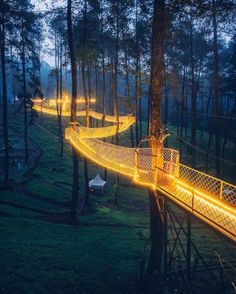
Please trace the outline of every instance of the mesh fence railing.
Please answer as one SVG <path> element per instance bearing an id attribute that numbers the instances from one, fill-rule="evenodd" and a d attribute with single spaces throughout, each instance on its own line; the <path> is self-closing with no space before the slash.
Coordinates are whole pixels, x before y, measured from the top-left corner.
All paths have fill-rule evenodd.
<path id="1" fill-rule="evenodd" d="M 70 128 L 66 130 L 66 138 L 72 140 L 75 145 L 87 156 L 102 165 L 113 170 L 133 177 L 136 182 L 154 188 L 159 189 L 168 194 L 170 198 L 193 213 L 195 215 L 230 237 L 235 240 L 236 232 L 236 213 L 235 209 L 236 203 L 236 187 L 230 184 L 179 163 L 179 155 L 178 151 L 172 149 L 164 148 L 163 155 L 162 168 L 156 166 L 158 160 L 153 156 L 151 148 L 129 148 L 115 145 L 95 139 L 80 139 L 76 131 Z"/>
<path id="2" fill-rule="evenodd" d="M 235 240 L 236 236 L 236 210 L 231 206 L 235 206 L 236 202 L 236 187 L 230 184 L 213 177 L 205 174 L 181 164 L 178 161 L 179 155 L 177 151 L 169 149 L 164 149 L 163 164 L 163 169 L 155 168 L 152 166 L 153 158 L 151 150 L 147 151 L 140 150 L 136 153 L 135 166 L 136 181 L 145 184 L 150 184 L 150 186 L 155 186 L 163 191 L 168 193 L 169 197 L 179 204 L 187 209 L 200 218 L 209 223 L 214 227 L 222 232 L 226 235 Z M 226 207 L 224 202 L 228 204 Z"/>
<path id="3" fill-rule="evenodd" d="M 66 139 L 70 140 L 74 146 L 86 156 L 88 156 L 91 160 L 95 161 L 101 165 L 105 167 L 110 168 L 114 171 L 128 175 L 132 177 L 134 174 L 134 154 L 135 150 L 133 148 L 123 147 L 107 143 L 97 139 L 80 139 L 77 132 L 71 128 L 67 128 L 65 132 Z"/>
<path id="4" fill-rule="evenodd" d="M 189 185 L 193 188 L 198 190 L 198 191 L 217 198 L 233 206 L 236 206 L 236 187 L 228 183 L 216 178 L 196 170 L 182 164 L 180 164 L 180 179 L 184 182 Z"/>
<path id="5" fill-rule="evenodd" d="M 78 136 L 81 138 L 103 138 L 112 136 L 116 134 L 116 133 L 120 133 L 126 131 L 133 123 L 134 122 L 133 119 L 128 117 L 124 122 L 119 124 L 117 128 L 117 125 L 116 125 L 105 127 L 93 128 L 81 127 L 77 128 Z"/>

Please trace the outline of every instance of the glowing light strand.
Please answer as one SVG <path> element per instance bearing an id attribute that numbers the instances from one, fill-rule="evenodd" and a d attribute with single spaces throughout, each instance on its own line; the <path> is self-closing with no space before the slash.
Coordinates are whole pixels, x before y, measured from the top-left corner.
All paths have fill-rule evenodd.
<path id="1" fill-rule="evenodd" d="M 145 186 L 154 189 L 158 189 L 165 193 L 171 199 L 223 234 L 236 241 L 236 211 L 234 206 L 236 205 L 236 187 L 220 180 L 197 171 L 179 163 L 178 160 L 177 151 L 172 149 L 164 149 L 164 159 L 163 170 L 155 170 L 152 165 L 152 152 L 151 148 L 143 148 L 141 153 L 135 149 L 118 146 L 95 139 L 86 139 L 80 138 L 77 131 L 71 128 L 66 130 L 66 137 L 77 150 L 92 161 L 115 172 L 120 173 L 133 179 L 133 181 L 139 185 Z M 226 192 L 227 189 L 232 192 Z M 227 196 L 231 193 L 230 198 Z"/>
<path id="2" fill-rule="evenodd" d="M 163 155 L 163 170 L 153 166 L 153 157 L 151 148 L 129 148 L 106 143 L 96 139 L 115 135 L 117 131 L 117 125 L 107 127 L 95 128 L 77 127 L 73 126 L 65 130 L 65 137 L 78 151 L 95 163 L 108 169 L 132 178 L 134 182 L 140 185 L 159 190 L 171 199 L 223 234 L 236 241 L 236 186 L 213 177 L 198 171 L 179 163 L 179 155 L 178 151 L 172 149 L 164 148 Z M 130 116 L 119 117 L 119 133 L 127 130 L 135 121 L 134 117 Z M 34 105 L 34 109 L 53 115 L 57 114 L 56 110 L 38 105 Z M 89 110 L 89 115 L 97 119 L 104 119 L 104 114 Z M 116 123 L 116 116 L 105 115 L 105 120 Z M 79 111 L 77 116 L 86 116 L 86 111 Z M 69 112 L 62 111 L 63 116 L 70 116 Z"/>

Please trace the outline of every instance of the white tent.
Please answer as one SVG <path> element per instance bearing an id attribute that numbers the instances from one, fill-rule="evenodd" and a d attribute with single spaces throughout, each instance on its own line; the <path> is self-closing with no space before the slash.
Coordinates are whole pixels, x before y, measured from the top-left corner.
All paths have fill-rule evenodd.
<path id="1" fill-rule="evenodd" d="M 98 175 L 100 174 L 97 174 L 94 179 L 90 180 L 89 183 L 89 188 L 92 190 L 101 190 L 103 192 L 104 187 L 106 183 L 106 181 L 102 180 L 100 176 Z"/>

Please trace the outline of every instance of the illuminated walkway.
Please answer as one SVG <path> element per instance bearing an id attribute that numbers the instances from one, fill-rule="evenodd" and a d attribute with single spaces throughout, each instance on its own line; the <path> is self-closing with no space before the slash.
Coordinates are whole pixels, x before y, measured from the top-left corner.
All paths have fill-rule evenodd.
<path id="1" fill-rule="evenodd" d="M 152 163 L 154 162 L 151 148 L 129 148 L 107 143 L 97 139 L 104 137 L 115 135 L 117 131 L 121 132 L 126 130 L 136 120 L 131 116 L 124 116 L 119 118 L 119 127 L 116 125 L 101 128 L 71 127 L 67 128 L 65 132 L 66 139 L 81 153 L 86 157 L 97 164 L 115 172 L 122 174 L 130 178 L 138 184 L 160 191 L 173 201 L 207 223 L 221 233 L 236 241 L 236 186 L 230 184 L 205 174 L 179 163 L 179 152 L 173 149 L 164 148 L 163 155 L 163 168 L 159 169 Z M 90 110 L 89 115 L 98 119 L 102 119 L 104 115 Z M 116 116 L 106 116 L 105 119 L 111 122 L 116 122 Z M 79 112 L 78 115 L 85 115 L 85 112 Z M 42 112 L 49 113 L 47 111 Z"/>
<path id="2" fill-rule="evenodd" d="M 116 123 L 116 117 L 112 115 L 105 115 L 101 113 L 92 110 L 88 110 L 88 115 L 96 119 L 101 120 L 104 118 L 106 122 L 112 122 Z M 40 112 L 42 112 L 48 114 L 57 116 L 58 114 L 57 109 L 56 111 L 55 107 L 52 108 L 39 105 L 40 104 L 35 104 L 32 108 L 37 111 Z M 120 123 L 124 123 L 127 119 L 127 118 L 132 119 L 133 123 L 135 122 L 135 118 L 133 116 L 127 115 L 125 116 L 119 116 L 119 121 Z M 62 109 L 61 114 L 61 116 L 66 117 L 70 117 L 71 113 L 70 111 Z M 76 114 L 79 117 L 85 117 L 86 115 L 87 114 L 85 110 L 81 111 L 77 111 Z"/>

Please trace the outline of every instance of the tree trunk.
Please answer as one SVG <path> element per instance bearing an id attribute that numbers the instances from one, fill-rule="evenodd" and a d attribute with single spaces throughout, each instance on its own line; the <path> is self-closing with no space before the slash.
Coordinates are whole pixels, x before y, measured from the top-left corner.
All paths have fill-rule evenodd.
<path id="1" fill-rule="evenodd" d="M 101 37 L 102 49 L 101 47 L 102 53 L 102 104 L 103 114 L 102 125 L 104 128 L 105 124 L 106 108 L 106 80 L 105 65 L 105 61 L 104 44 L 104 30 L 103 17 L 101 20 Z M 107 170 L 108 169 L 104 168 L 104 178 L 106 182 L 107 180 Z M 106 141 L 104 137 L 104 142 Z"/>
<path id="2" fill-rule="evenodd" d="M 114 78 L 113 82 L 114 86 L 114 114 L 116 118 L 116 125 L 117 125 L 116 129 L 116 133 L 115 140 L 117 145 L 119 145 L 119 120 L 118 101 L 118 95 L 117 91 L 118 85 L 118 64 L 119 44 L 119 2 L 117 2 L 116 5 L 116 47 L 115 51 L 114 70 Z M 114 196 L 114 200 L 115 204 L 118 204 L 119 183 L 119 175 L 117 172 L 116 177 L 116 182 Z"/>
<path id="3" fill-rule="evenodd" d="M 180 112 L 181 110 L 180 125 L 180 137 L 182 140 L 183 136 L 183 129 L 184 113 L 185 104 L 184 106 L 185 89 L 185 81 L 186 69 L 184 65 L 183 74 L 182 84 L 181 97 L 181 108 Z M 182 154 L 182 143 L 183 143 L 181 139 L 180 141 L 180 154 Z"/>
<path id="4" fill-rule="evenodd" d="M 195 148 L 192 146 L 196 146 L 196 101 L 195 84 L 194 65 L 193 46 L 193 33 L 192 31 L 193 27 L 192 20 L 191 18 L 190 31 L 190 45 L 191 65 L 191 141 L 192 147 L 191 151 L 192 157 L 192 167 L 196 167 Z"/>
<path id="5" fill-rule="evenodd" d="M 85 77 L 85 70 L 84 61 L 82 61 L 82 77 L 84 93 L 85 104 L 86 114 L 86 126 L 89 127 L 90 123 L 88 112 L 89 109 L 88 104 L 88 100 L 87 89 Z M 88 166 L 86 157 L 84 157 L 84 168 L 85 186 L 85 205 L 88 206 L 89 204 L 89 187 L 88 170 Z"/>
<path id="6" fill-rule="evenodd" d="M 201 112 L 202 114 L 205 113 L 204 110 L 204 94 L 202 91 L 201 100 Z M 200 138 L 201 144 L 203 141 L 203 137 L 204 125 L 204 121 L 202 118 L 201 127 L 201 131 Z"/>
<path id="7" fill-rule="evenodd" d="M 138 146 L 139 142 L 139 125 L 138 121 L 139 117 L 139 113 L 138 106 L 139 106 L 138 99 L 139 99 L 138 94 L 138 73 L 139 65 L 139 61 L 138 57 L 136 57 L 135 74 L 135 86 L 134 90 L 135 102 L 135 111 L 136 117 L 135 126 L 136 142 L 136 146 Z"/>
<path id="8" fill-rule="evenodd" d="M 126 88 L 126 94 L 129 102 L 130 101 L 131 103 L 130 87 L 129 76 L 128 63 L 127 50 L 125 47 L 125 72 Z M 134 146 L 133 129 L 132 125 L 131 124 L 130 130 L 131 144 L 132 149 Z"/>
<path id="9" fill-rule="evenodd" d="M 150 215 L 149 214 L 150 220 L 150 227 L 151 249 L 149 258 L 148 269 L 152 274 L 155 271 L 161 272 L 162 259 L 163 247 L 163 223 L 159 209 L 157 203 L 158 200 L 155 198 L 155 194 L 150 190 L 149 193 Z"/>
<path id="10" fill-rule="evenodd" d="M 84 51 L 82 63 L 82 78 L 83 82 L 84 94 L 86 113 L 86 127 L 90 127 L 89 107 L 90 93 L 91 92 L 90 87 L 90 77 L 87 52 L 87 0 L 85 0 L 84 3 L 84 20 L 83 41 Z M 87 159 L 88 158 L 84 157 L 84 167 L 85 187 L 85 205 L 89 207 L 89 187 L 88 168 L 88 164 Z M 87 89 L 86 80 L 85 75 L 85 63 L 87 67 L 87 72 L 88 92 Z"/>
<path id="11" fill-rule="evenodd" d="M 208 135 L 209 133 L 208 139 L 208 143 L 206 152 L 205 157 L 205 172 L 208 173 L 208 168 L 209 170 L 208 163 L 208 155 L 210 148 L 212 140 L 212 129 L 211 122 L 209 116 L 210 100 L 211 100 L 212 90 L 213 82 L 210 86 L 210 88 L 208 98 L 206 110 L 207 111 L 207 115 L 208 131 Z"/>
<path id="12" fill-rule="evenodd" d="M 139 105 L 139 140 L 143 139 L 142 138 L 142 97 L 141 92 L 142 94 L 142 89 L 141 72 L 141 65 L 139 60 L 139 74 L 138 85 L 138 89 Z"/>
<path id="13" fill-rule="evenodd" d="M 88 112 L 89 108 L 88 104 L 88 100 L 87 89 L 85 77 L 85 70 L 84 61 L 82 61 L 82 77 L 84 93 L 85 104 L 86 114 L 86 126 L 89 127 L 90 123 Z M 86 157 L 84 157 L 84 168 L 85 186 L 85 205 L 88 206 L 89 204 L 89 187 L 88 170 L 88 165 Z"/>
<path id="14" fill-rule="evenodd" d="M 55 32 L 55 67 L 56 87 L 56 106 L 57 112 L 58 132 L 58 139 L 60 146 L 60 155 L 63 156 L 63 140 L 62 121 L 62 101 L 62 53 L 62 44 L 58 45 L 58 38 Z M 60 98 L 60 103 L 59 101 Z"/>
<path id="15" fill-rule="evenodd" d="M 56 89 L 56 107 L 57 113 L 58 133 L 58 140 L 59 144 L 61 140 L 60 134 L 59 121 L 59 113 L 61 106 L 58 100 L 59 98 L 59 59 L 58 44 L 58 40 L 56 32 L 55 32 L 54 36 L 55 40 L 55 45 L 54 43 L 55 49 L 55 61 L 54 59 L 55 65 L 55 71 Z"/>
<path id="16" fill-rule="evenodd" d="M 212 0 L 212 5 L 213 37 L 213 46 L 214 56 L 213 75 L 213 79 L 214 101 L 214 105 L 215 127 L 215 151 L 216 157 L 215 162 L 216 170 L 216 176 L 219 177 L 221 176 L 221 167 L 219 159 L 217 157 L 220 157 L 221 149 L 221 135 L 220 137 L 221 132 L 219 116 L 220 116 L 220 103 L 219 82 L 219 71 L 218 50 L 218 43 L 217 28 L 217 24 L 216 7 L 215 0 Z"/>
<path id="17" fill-rule="evenodd" d="M 167 72 L 168 70 L 167 61 L 165 64 L 165 72 L 164 70 L 165 78 L 164 83 L 165 95 L 164 112 L 164 123 L 166 127 L 168 123 L 168 115 L 169 107 L 168 86 Z"/>
<path id="18" fill-rule="evenodd" d="M 4 153 L 5 158 L 4 165 L 4 185 L 7 187 L 9 183 L 9 151 L 8 130 L 8 109 L 7 88 L 6 75 L 5 46 L 5 22 L 4 15 L 2 15 L 1 30 L 1 37 L 0 42 L 1 48 L 0 46 L 1 52 L 1 60 L 2 80 L 2 91 L 3 111 L 3 127 L 4 147 L 5 151 L 4 149 L 5 155 Z"/>
<path id="19" fill-rule="evenodd" d="M 63 156 L 63 145 L 64 141 L 63 137 L 62 120 L 62 104 L 60 104 L 59 114 L 58 116 L 59 120 L 59 124 L 60 140 L 60 155 Z M 63 86 L 63 81 L 62 64 L 62 44 L 60 44 L 60 68 L 59 72 L 60 80 L 59 86 L 60 85 L 59 91 L 60 95 L 60 99 L 62 102 L 63 96 L 63 90 L 62 92 Z"/>
<path id="20" fill-rule="evenodd" d="M 135 1 L 135 40 L 136 44 L 135 53 L 136 57 L 135 64 L 135 83 L 134 87 L 135 107 L 135 112 L 136 118 L 135 125 L 136 145 L 137 146 L 139 145 L 139 141 L 141 137 L 140 134 L 139 126 L 140 126 L 139 122 L 140 116 L 139 101 L 140 97 L 139 92 L 139 75 L 140 55 L 139 49 L 138 30 L 138 1 Z"/>
<path id="21" fill-rule="evenodd" d="M 152 32 L 152 45 L 151 68 L 150 106 L 150 115 L 149 134 L 152 138 L 151 142 L 151 146 L 154 154 L 153 154 L 156 159 L 154 164 L 162 168 L 160 161 L 162 158 L 163 145 L 160 140 L 162 133 L 162 92 L 164 60 L 164 53 L 163 44 L 165 25 L 165 0 L 154 0 L 154 12 Z M 160 202 L 158 206 L 158 199 L 155 199 L 155 194 L 151 189 L 149 193 L 150 214 L 151 250 L 149 258 L 148 269 L 148 273 L 161 272 L 162 257 L 163 249 L 163 232 L 164 228 L 160 209 Z M 160 192 L 155 192 L 161 198 Z M 160 156 L 159 158 L 157 157 L 159 152 Z"/>
<path id="22" fill-rule="evenodd" d="M 72 127 L 76 127 L 76 110 L 77 88 L 77 69 L 74 50 L 74 49 L 72 22 L 71 0 L 67 0 L 67 17 L 68 39 L 69 51 L 71 66 L 72 89 L 71 110 L 71 119 Z M 73 166 L 73 176 L 72 195 L 71 208 L 70 217 L 70 221 L 72 224 L 76 223 L 77 219 L 79 197 L 78 192 L 78 187 L 79 181 L 78 183 L 79 175 L 79 162 L 77 153 L 75 148 L 73 147 L 72 146 Z"/>
<path id="23" fill-rule="evenodd" d="M 104 24 L 103 23 L 103 18 L 101 21 L 101 31 L 102 41 L 101 39 L 102 47 L 102 101 L 103 117 L 103 121 L 102 125 L 104 128 L 105 124 L 106 106 L 106 79 L 105 66 L 105 62 L 104 45 L 104 27 L 103 29 Z"/>
<path id="24" fill-rule="evenodd" d="M 96 58 L 94 66 L 95 72 L 95 100 L 96 98 L 95 110 L 98 112 L 99 109 L 98 108 L 99 103 L 98 98 L 98 62 Z M 96 120 L 96 127 L 98 127 L 98 120 Z"/>
<path id="25" fill-rule="evenodd" d="M 14 59 L 12 49 L 13 45 L 12 44 L 10 48 L 11 60 L 10 59 L 11 65 L 10 64 L 11 73 L 12 85 L 13 97 L 13 101 L 15 107 L 16 96 L 16 92 L 15 79 L 14 70 L 13 61 L 13 57 Z"/>
<path id="26" fill-rule="evenodd" d="M 25 44 L 23 39 L 22 50 L 22 67 L 23 85 L 23 94 L 24 112 L 24 137 L 25 155 L 25 162 L 27 165 L 28 161 L 28 128 L 27 111 L 27 98 L 26 81 L 26 69 L 25 52 Z"/>

